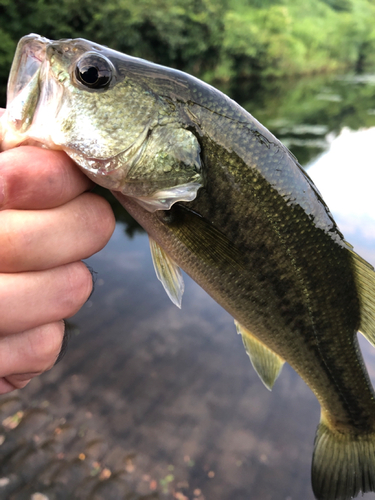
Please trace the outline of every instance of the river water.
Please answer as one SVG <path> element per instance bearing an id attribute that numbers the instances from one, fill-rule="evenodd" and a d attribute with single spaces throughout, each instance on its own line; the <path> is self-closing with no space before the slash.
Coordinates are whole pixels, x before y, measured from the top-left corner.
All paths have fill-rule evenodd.
<path id="1" fill-rule="evenodd" d="M 319 419 L 319 406 L 313 394 L 289 366 L 285 366 L 271 393 L 267 391 L 252 368 L 230 316 L 190 279 L 185 275 L 186 287 L 181 311 L 172 304 L 155 276 L 149 251 L 147 235 L 129 221 L 117 205 L 118 222 L 115 233 L 105 249 L 87 261 L 97 274 L 95 293 L 77 315 L 69 321 L 72 336 L 68 352 L 62 362 L 48 373 L 32 381 L 26 389 L 0 399 L 0 498 L 22 500 L 84 499 L 275 500 L 314 500 L 309 481 L 314 435 Z M 375 266 L 375 208 L 373 192 L 375 184 L 375 77 L 370 75 L 310 79 L 274 85 L 246 99 L 246 88 L 233 95 L 296 154 L 318 187 L 347 239 L 362 256 Z M 375 350 L 364 341 L 360 341 L 371 378 L 375 384 Z M 375 495 L 367 494 L 366 499 L 374 499 Z"/>

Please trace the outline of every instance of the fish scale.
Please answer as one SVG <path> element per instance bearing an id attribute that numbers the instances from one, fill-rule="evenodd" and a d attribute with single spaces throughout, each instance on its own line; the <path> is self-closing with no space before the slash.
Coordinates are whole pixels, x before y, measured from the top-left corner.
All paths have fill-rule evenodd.
<path id="1" fill-rule="evenodd" d="M 294 157 L 265 127 L 233 101 L 217 90 L 184 73 L 123 54 L 82 39 L 54 41 L 30 34 L 19 42 L 11 72 L 7 108 L 2 120 L 4 132 L 3 150 L 30 141 L 47 147 L 65 150 L 91 179 L 112 191 L 126 209 L 147 230 L 157 275 L 173 302 L 180 307 L 183 289 L 182 268 L 233 316 L 251 362 L 265 385 L 271 389 L 286 360 L 312 389 L 321 406 L 321 421 L 317 430 L 312 468 L 312 486 L 317 500 L 348 500 L 359 493 L 375 490 L 375 397 L 358 345 L 357 330 L 375 344 L 375 270 L 356 254 L 340 232 L 318 190 Z"/>

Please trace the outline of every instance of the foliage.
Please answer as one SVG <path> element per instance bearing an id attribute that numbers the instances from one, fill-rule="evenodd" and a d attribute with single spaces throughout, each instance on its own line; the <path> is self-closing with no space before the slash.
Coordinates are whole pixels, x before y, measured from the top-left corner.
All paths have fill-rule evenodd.
<path id="1" fill-rule="evenodd" d="M 243 94 L 249 96 L 246 100 L 241 100 L 236 96 L 241 105 L 250 112 L 291 150 L 300 162 L 304 166 L 328 148 L 327 140 L 339 134 L 344 127 L 356 130 L 375 126 L 375 76 L 348 74 L 341 76 L 333 74 L 321 74 L 297 79 L 280 79 L 268 81 L 258 91 L 250 94 L 245 87 Z"/>
<path id="2" fill-rule="evenodd" d="M 350 67 L 362 71 L 375 65 L 375 6 L 373 0 L 138 0 L 134 2 L 130 0 L 59 0 L 0 0 L 0 90 L 4 98 L 5 80 L 18 39 L 31 31 L 53 39 L 79 37 L 87 38 L 128 53 L 187 71 L 217 84 L 231 81 L 236 86 L 243 80 L 258 82 L 270 78 L 330 71 L 343 67 Z"/>

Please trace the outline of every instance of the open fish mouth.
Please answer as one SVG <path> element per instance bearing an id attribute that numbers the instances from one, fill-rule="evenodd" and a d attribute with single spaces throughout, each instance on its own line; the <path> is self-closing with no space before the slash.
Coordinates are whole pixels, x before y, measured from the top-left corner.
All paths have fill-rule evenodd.
<path id="1" fill-rule="evenodd" d="M 50 64 L 47 54 L 47 48 L 51 44 L 50 40 L 35 34 L 31 34 L 21 39 L 17 47 L 8 82 L 7 97 L 7 108 L 2 118 L 1 122 L 3 133 L 2 149 L 4 150 L 24 144 L 43 144 L 48 147 L 51 139 L 45 135 L 46 124 L 51 123 L 51 114 L 59 101 L 57 97 L 61 92 L 56 84 L 49 78 Z"/>
<path id="2" fill-rule="evenodd" d="M 50 40 L 35 34 L 31 34 L 21 39 L 18 45 L 11 69 L 8 83 L 7 96 L 7 108 L 14 99 L 22 90 L 26 88 L 39 72 L 40 68 L 46 57 L 46 48 Z"/>

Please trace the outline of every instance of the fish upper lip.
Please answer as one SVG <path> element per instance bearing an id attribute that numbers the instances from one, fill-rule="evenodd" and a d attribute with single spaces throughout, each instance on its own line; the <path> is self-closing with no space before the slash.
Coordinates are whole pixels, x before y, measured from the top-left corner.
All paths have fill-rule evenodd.
<path id="1" fill-rule="evenodd" d="M 37 56 L 35 52 L 31 52 L 31 50 L 28 55 L 32 58 L 36 60 L 41 63 L 43 63 L 45 59 L 45 58 L 43 59 Z"/>
<path id="2" fill-rule="evenodd" d="M 35 114 L 39 106 L 41 99 L 46 100 L 51 93 L 51 96 L 56 89 L 43 85 L 42 81 L 49 69 L 50 65 L 47 54 L 48 47 L 52 41 L 38 35 L 28 35 L 21 39 L 18 45 L 10 74 L 8 85 L 7 107 L 6 118 L 1 119 L 4 124 L 5 133 L 2 139 L 2 148 L 8 149 L 19 145 L 30 140 L 41 143 L 39 129 L 39 125 L 35 127 Z M 31 136 L 29 132 L 31 129 L 33 130 Z"/>
<path id="3" fill-rule="evenodd" d="M 40 69 L 46 59 L 46 48 L 50 42 L 49 40 L 38 35 L 31 34 L 24 37 L 19 41 L 11 70 L 8 85 L 8 89 L 7 108 L 17 96 L 29 83 Z"/>

